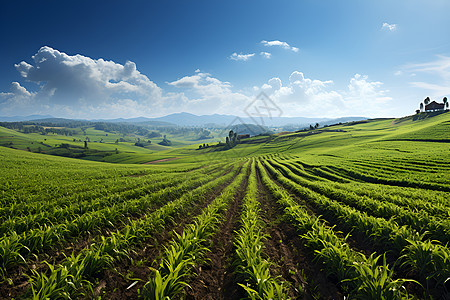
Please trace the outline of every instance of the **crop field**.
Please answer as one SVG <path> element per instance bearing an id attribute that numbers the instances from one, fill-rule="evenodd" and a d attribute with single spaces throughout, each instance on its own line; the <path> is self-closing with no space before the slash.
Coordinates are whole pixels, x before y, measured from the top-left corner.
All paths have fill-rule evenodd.
<path id="1" fill-rule="evenodd" d="M 319 130 L 252 139 L 229 150 L 216 153 L 190 146 L 163 151 L 157 156 L 153 153 L 147 161 L 162 159 L 155 164 L 132 164 L 86 161 L 0 147 L 0 299 L 324 299 L 450 299 L 450 112 L 430 118 L 375 120 L 332 126 Z"/>

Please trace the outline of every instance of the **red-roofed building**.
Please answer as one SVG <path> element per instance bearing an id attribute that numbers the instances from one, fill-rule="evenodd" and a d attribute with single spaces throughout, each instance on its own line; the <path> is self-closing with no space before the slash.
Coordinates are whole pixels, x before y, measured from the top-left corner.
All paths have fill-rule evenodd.
<path id="1" fill-rule="evenodd" d="M 430 112 L 435 111 L 444 110 L 445 105 L 443 104 L 445 103 L 438 103 L 435 101 L 433 101 L 427 105 L 425 105 L 425 112 Z"/>

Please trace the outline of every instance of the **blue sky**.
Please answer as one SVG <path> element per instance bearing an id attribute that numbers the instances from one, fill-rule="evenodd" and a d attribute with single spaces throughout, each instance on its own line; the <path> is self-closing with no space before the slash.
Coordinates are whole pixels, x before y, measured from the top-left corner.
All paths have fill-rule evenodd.
<path id="1" fill-rule="evenodd" d="M 377 117 L 400 116 L 413 113 L 421 100 L 429 95 L 434 101 L 450 94 L 450 2 L 442 0 L 361 1 L 133 1 L 8 1 L 0 4 L 0 35 L 2 42 L 0 57 L 0 115 L 49 114 L 60 117 L 93 118 L 156 116 L 183 111 L 199 114 L 221 113 L 243 115 L 244 107 L 263 90 L 282 110 L 284 116 L 325 117 L 358 116 Z"/>

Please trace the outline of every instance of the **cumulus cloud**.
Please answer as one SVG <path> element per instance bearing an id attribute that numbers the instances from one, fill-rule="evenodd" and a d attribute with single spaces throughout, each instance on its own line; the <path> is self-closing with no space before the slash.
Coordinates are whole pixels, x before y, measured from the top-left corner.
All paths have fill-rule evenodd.
<path id="1" fill-rule="evenodd" d="M 300 50 L 296 47 L 291 46 L 286 42 L 285 42 L 277 40 L 270 41 L 262 40 L 261 43 L 265 46 L 269 47 L 276 46 L 284 48 L 282 49 L 290 50 L 294 52 L 298 52 Z"/>
<path id="2" fill-rule="evenodd" d="M 262 85 L 260 89 L 270 96 L 281 108 L 284 112 L 284 114 L 293 116 L 297 115 L 323 117 L 325 116 L 332 117 L 359 114 L 361 115 L 372 116 L 374 112 L 379 110 L 384 111 L 383 107 L 386 102 L 392 99 L 385 94 L 389 91 L 381 89 L 382 83 L 377 81 L 370 81 L 367 76 L 357 74 L 350 80 L 346 90 L 339 90 L 333 89 L 334 83 L 332 80 L 322 80 L 307 78 L 302 72 L 294 71 L 289 75 L 289 81 L 284 84 L 279 77 L 271 78 L 268 82 Z"/>
<path id="3" fill-rule="evenodd" d="M 14 106 L 16 110 L 49 111 L 60 113 L 82 114 L 80 108 L 96 111 L 103 106 L 110 106 L 116 103 L 123 103 L 124 99 L 132 99 L 141 105 L 140 109 L 146 108 L 141 112 L 150 113 L 154 107 L 161 107 L 165 99 L 161 89 L 146 76 L 138 71 L 135 63 L 128 61 L 123 65 L 115 62 L 102 59 L 94 59 L 81 55 L 69 55 L 47 46 L 43 46 L 33 57 L 31 63 L 23 61 L 14 66 L 25 80 L 36 84 L 36 92 L 29 92 L 17 82 L 12 82 L 11 93 L 1 93 L 2 104 L 3 113 Z"/>
<path id="4" fill-rule="evenodd" d="M 265 91 L 288 116 L 342 116 L 352 114 L 372 116 L 371 112 L 391 99 L 387 96 L 388 91 L 382 89 L 382 82 L 372 81 L 366 76 L 358 74 L 351 78 L 345 90 L 335 89 L 333 80 L 322 80 L 309 78 L 297 70 L 291 73 L 288 80 L 283 81 L 277 75 L 257 87 L 238 90 L 230 83 L 198 69 L 191 74 L 167 83 L 167 89 L 172 91 L 165 91 L 138 70 L 136 64 L 130 61 L 122 64 L 102 59 L 94 59 L 81 55 L 70 55 L 48 47 L 42 47 L 32 58 L 31 62 L 23 61 L 15 65 L 16 69 L 28 83 L 25 87 L 18 82 L 12 82 L 9 91 L 0 93 L 0 115 L 51 114 L 60 117 L 83 118 L 107 118 L 147 116 L 155 116 L 184 111 L 199 114 L 208 114 L 217 113 L 242 115 L 245 108 L 259 92 Z M 437 64 L 415 66 L 415 69 L 425 71 L 437 68 Z M 442 74 L 448 74 L 445 67 L 440 69 Z"/>
<path id="5" fill-rule="evenodd" d="M 183 93 L 190 94 L 189 100 L 186 100 L 184 109 L 206 114 L 215 113 L 234 113 L 239 114 L 247 102 L 251 100 L 250 97 L 241 93 L 233 91 L 231 83 L 214 78 L 211 74 L 207 73 L 199 72 L 191 76 L 186 76 L 172 82 L 168 82 L 169 85 L 177 88 L 184 89 Z"/>
<path id="6" fill-rule="evenodd" d="M 229 58 L 229 59 L 239 61 L 246 61 L 253 57 L 255 54 L 256 53 L 242 54 L 237 54 L 235 51 Z"/>
<path id="7" fill-rule="evenodd" d="M 12 82 L 10 86 L 10 92 L 0 92 L 0 99 L 1 109 L 0 111 L 6 114 L 18 114 L 14 112 L 20 107 L 24 108 L 28 107 L 33 104 L 33 98 L 36 93 L 29 92 L 26 88 L 22 86 L 17 82 Z M 31 109 L 30 112 L 34 112 Z"/>
<path id="8" fill-rule="evenodd" d="M 97 103 L 126 94 L 133 94 L 151 101 L 161 99 L 161 89 L 144 75 L 137 71 L 135 63 L 129 61 L 122 65 L 114 62 L 101 59 L 96 60 L 82 55 L 75 55 L 71 56 L 46 46 L 42 47 L 32 58 L 35 64 L 30 64 L 24 61 L 14 66 L 26 80 L 36 83 L 40 86 L 40 90 L 36 96 L 47 98 L 51 104 L 77 105 L 81 101 L 85 101 Z"/>
<path id="9" fill-rule="evenodd" d="M 384 24 L 383 22 L 381 29 L 384 30 L 389 31 L 393 31 L 397 30 L 397 24 L 389 24 L 385 22 Z"/>
<path id="10" fill-rule="evenodd" d="M 268 59 L 272 58 L 271 57 L 271 53 L 267 52 L 260 52 L 260 54 L 263 58 Z"/>

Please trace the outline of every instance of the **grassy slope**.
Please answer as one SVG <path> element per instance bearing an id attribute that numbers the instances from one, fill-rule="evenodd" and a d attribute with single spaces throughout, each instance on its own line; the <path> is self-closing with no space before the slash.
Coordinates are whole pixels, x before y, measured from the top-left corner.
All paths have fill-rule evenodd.
<path id="1" fill-rule="evenodd" d="M 340 159 L 352 160 L 356 159 L 369 160 L 373 158 L 382 159 L 409 158 L 407 159 L 433 160 L 448 159 L 449 145 L 446 141 L 450 140 L 450 112 L 414 121 L 414 116 L 398 119 L 392 119 L 372 120 L 366 123 L 362 123 L 334 126 L 316 130 L 314 134 L 302 132 L 278 136 L 269 141 L 252 144 L 241 144 L 230 150 L 226 151 L 212 152 L 211 148 L 197 151 L 198 145 L 190 145 L 179 148 L 151 145 L 159 148 L 151 150 L 137 147 L 129 143 L 110 144 L 106 143 L 89 143 L 90 148 L 102 150 L 113 150 L 117 148 L 120 153 L 103 158 L 105 162 L 126 163 L 142 163 L 155 160 L 175 157 L 180 158 L 163 164 L 178 164 L 184 162 L 194 162 L 230 158 L 235 159 L 245 156 L 254 156 L 273 153 L 280 153 L 298 156 L 305 162 L 313 164 L 329 164 L 338 163 Z M 24 149 L 28 146 L 38 147 L 40 141 L 52 145 L 64 142 L 72 141 L 72 137 L 54 136 L 43 136 L 36 134 L 23 134 L 0 127 L 0 144 L 4 140 L 11 140 L 16 148 Z M 106 142 L 111 142 L 118 138 L 113 133 L 106 137 L 104 133 L 89 129 L 90 140 L 95 140 L 102 136 Z M 81 145 L 83 142 L 75 142 Z M 47 137 L 47 141 L 42 140 Z"/>

